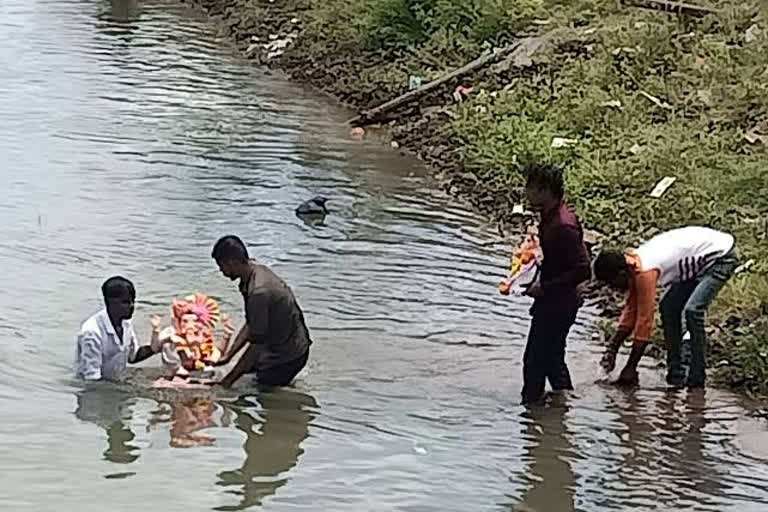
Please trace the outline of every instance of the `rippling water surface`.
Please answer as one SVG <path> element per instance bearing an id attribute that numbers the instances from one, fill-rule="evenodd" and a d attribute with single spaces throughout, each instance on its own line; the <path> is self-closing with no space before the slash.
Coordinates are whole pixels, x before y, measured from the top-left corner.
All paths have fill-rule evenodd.
<path id="1" fill-rule="evenodd" d="M 646 368 L 648 388 L 632 394 L 595 385 L 598 350 L 591 340 L 595 319 L 584 309 L 568 347 L 578 392 L 563 404 L 528 412 L 517 406 L 528 303 L 499 297 L 494 289 L 507 252 L 481 218 L 430 188 L 418 164 L 376 144 L 349 141 L 343 121 L 349 114 L 321 97 L 251 65 L 236 55 L 201 15 L 172 1 L 4 0 L 0 3 L 0 290 L 0 411 L 0 510 L 348 510 L 520 510 L 533 511 L 682 510 L 768 510 L 768 468 L 754 449 L 766 443 L 762 424 L 749 420 L 745 403 L 731 394 L 712 391 L 701 397 L 662 393 L 656 373 Z M 200 288 L 221 298 L 224 309 L 241 318 L 237 288 L 219 275 L 208 253 L 217 236 L 240 233 L 258 259 L 274 267 L 296 289 L 315 339 L 310 365 L 291 389 L 257 395 L 245 385 L 228 393 L 159 394 L 146 389 L 154 360 L 131 372 L 127 383 L 84 391 L 71 379 L 75 331 L 85 318 L 100 307 L 99 283 L 114 272 L 129 276 L 138 287 L 137 330 L 146 339 L 150 314 L 166 311 L 171 297 Z M 329 197 L 332 213 L 323 229 L 305 226 L 292 215 L 295 204 L 318 193 Z"/>

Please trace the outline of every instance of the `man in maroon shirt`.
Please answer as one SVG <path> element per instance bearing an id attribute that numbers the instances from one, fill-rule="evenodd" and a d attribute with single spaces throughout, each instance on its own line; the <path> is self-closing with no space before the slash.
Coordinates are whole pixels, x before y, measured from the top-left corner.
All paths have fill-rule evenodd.
<path id="1" fill-rule="evenodd" d="M 531 164 L 526 169 L 526 195 L 532 209 L 540 213 L 539 236 L 543 257 L 539 279 L 525 293 L 535 299 L 531 310 L 532 320 L 524 356 L 524 383 L 522 393 L 523 403 L 537 402 L 544 397 L 545 380 L 549 380 L 552 390 L 572 390 L 573 386 L 565 360 L 566 338 L 581 304 L 579 285 L 590 278 L 590 264 L 588 252 L 583 240 L 583 232 L 578 220 L 563 200 L 564 190 L 562 170 L 550 164 Z"/>

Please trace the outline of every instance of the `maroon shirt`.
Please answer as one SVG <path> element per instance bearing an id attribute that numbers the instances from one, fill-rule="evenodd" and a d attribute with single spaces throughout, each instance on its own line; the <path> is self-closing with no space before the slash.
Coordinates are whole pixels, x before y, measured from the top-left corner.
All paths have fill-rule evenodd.
<path id="1" fill-rule="evenodd" d="M 543 297 L 550 297 L 560 295 L 573 294 L 577 292 L 579 284 L 590 279 L 591 275 L 589 254 L 583 240 L 583 231 L 576 216 L 569 208 L 565 202 L 561 202 L 559 206 L 546 214 L 542 214 L 539 226 L 539 236 L 543 257 L 540 279 Z"/>

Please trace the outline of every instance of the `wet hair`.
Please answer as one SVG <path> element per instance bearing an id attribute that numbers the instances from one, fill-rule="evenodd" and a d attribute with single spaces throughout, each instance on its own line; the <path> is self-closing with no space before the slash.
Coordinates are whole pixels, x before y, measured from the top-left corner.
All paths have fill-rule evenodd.
<path id="1" fill-rule="evenodd" d="M 238 237 L 233 235 L 229 235 L 221 238 L 215 243 L 211 254 L 212 258 L 218 261 L 232 261 L 247 262 L 249 258 L 248 252 L 246 247 L 242 240 Z"/>
<path id="2" fill-rule="evenodd" d="M 131 281 L 121 276 L 114 276 L 107 279 L 102 285 L 101 289 L 105 301 L 109 299 L 118 299 L 128 297 L 135 299 L 136 294 L 134 285 Z"/>
<path id="3" fill-rule="evenodd" d="M 602 251 L 597 257 L 594 263 L 594 278 L 603 282 L 613 282 L 621 272 L 629 269 L 623 252 L 615 249 L 608 249 Z"/>
<path id="4" fill-rule="evenodd" d="M 526 188 L 530 187 L 545 188 L 551 191 L 558 199 L 562 199 L 564 195 L 564 185 L 563 170 L 559 167 L 550 163 L 540 162 L 542 163 L 530 163 L 525 165 L 523 169 L 523 173 L 526 178 Z"/>

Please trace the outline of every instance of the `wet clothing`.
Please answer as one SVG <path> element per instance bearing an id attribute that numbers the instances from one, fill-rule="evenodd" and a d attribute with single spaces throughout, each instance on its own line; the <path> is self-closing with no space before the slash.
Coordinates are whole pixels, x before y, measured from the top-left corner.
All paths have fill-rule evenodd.
<path id="1" fill-rule="evenodd" d="M 523 370 L 524 383 L 522 393 L 524 403 L 535 402 L 544 396 L 546 379 L 554 390 L 569 390 L 573 388 L 565 357 L 566 339 L 581 304 L 579 285 L 590 278 L 590 265 L 589 254 L 583 240 L 583 232 L 578 220 L 565 203 L 561 202 L 558 207 L 542 216 L 539 228 L 539 236 L 543 257 L 540 276 L 542 296 L 536 298 L 531 309 L 532 320 L 524 355 Z"/>
<path id="2" fill-rule="evenodd" d="M 523 371 L 524 383 L 522 393 L 524 403 L 535 402 L 542 398 L 545 392 L 545 383 L 547 379 L 554 391 L 574 389 L 565 359 L 566 339 L 570 329 L 575 321 L 580 301 L 576 294 L 553 299 L 537 299 L 531 309 L 532 320 L 524 356 L 524 367 Z"/>
<path id="3" fill-rule="evenodd" d="M 77 336 L 76 349 L 76 377 L 85 380 L 116 380 L 126 368 L 128 363 L 135 360 L 138 349 L 137 339 L 130 320 L 122 321 L 123 335 L 119 338 L 106 310 L 103 309 L 84 322 Z"/>
<path id="4" fill-rule="evenodd" d="M 266 266 L 251 262 L 249 274 L 239 282 L 245 305 L 245 315 L 248 328 L 248 342 L 256 344 L 263 344 L 264 348 L 255 369 L 258 375 L 286 375 L 291 372 L 283 372 L 286 366 L 294 365 L 303 358 L 305 362 L 312 341 L 305 323 L 303 314 L 289 286 Z"/>
<path id="5" fill-rule="evenodd" d="M 291 383 L 295 377 L 305 366 L 308 359 L 309 349 L 301 357 L 295 360 L 266 369 L 257 373 L 257 381 L 260 385 L 272 387 L 285 386 Z"/>

